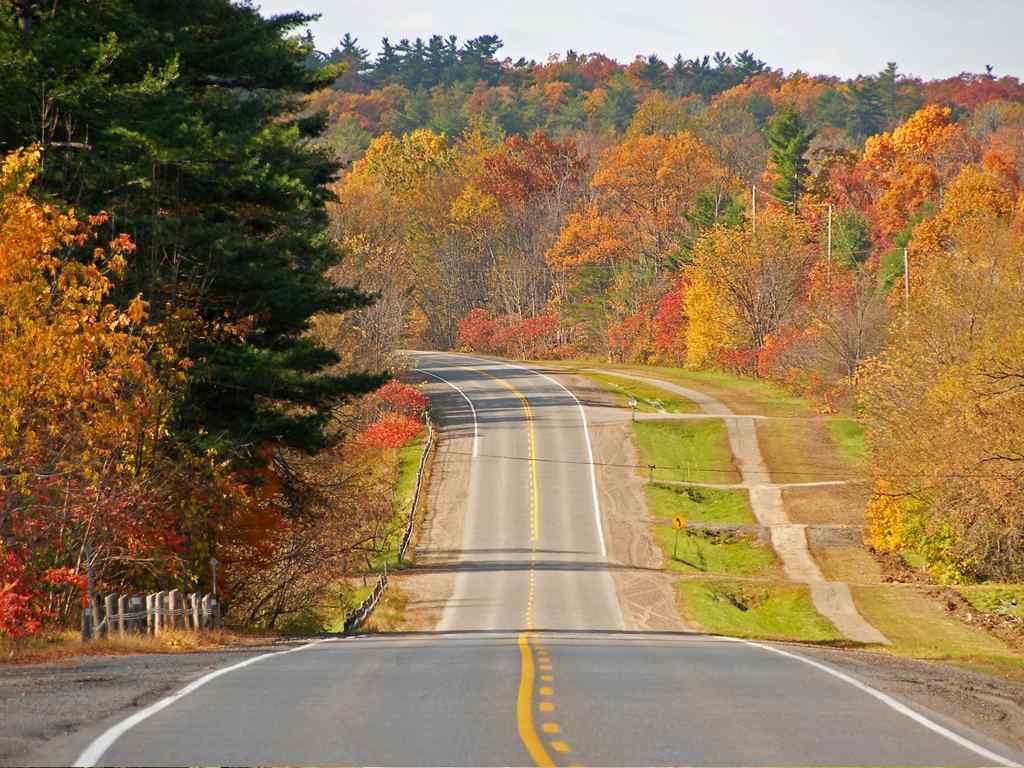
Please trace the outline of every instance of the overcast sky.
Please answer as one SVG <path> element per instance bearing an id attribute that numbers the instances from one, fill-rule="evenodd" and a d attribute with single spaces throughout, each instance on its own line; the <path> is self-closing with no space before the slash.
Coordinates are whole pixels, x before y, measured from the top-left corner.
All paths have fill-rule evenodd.
<path id="1" fill-rule="evenodd" d="M 495 33 L 505 42 L 500 55 L 542 60 L 571 48 L 580 52 L 602 52 L 626 64 L 637 54 L 655 53 L 670 61 L 677 52 L 688 58 L 725 49 L 729 54 L 747 48 L 774 68 L 847 76 L 880 71 L 888 61 L 897 61 L 901 72 L 929 78 L 947 77 L 965 71 L 982 72 L 986 63 L 994 66 L 996 74 L 1024 75 L 1024 2 L 1020 0 L 859 0 L 726 0 L 648 0 L 637 4 L 599 0 L 573 4 L 556 0 L 524 0 L 490 5 L 476 0 L 254 0 L 266 15 L 295 10 L 323 14 L 312 28 L 320 49 L 330 50 L 346 30 L 375 55 L 383 35 L 393 40 L 454 33 L 461 39 Z"/>

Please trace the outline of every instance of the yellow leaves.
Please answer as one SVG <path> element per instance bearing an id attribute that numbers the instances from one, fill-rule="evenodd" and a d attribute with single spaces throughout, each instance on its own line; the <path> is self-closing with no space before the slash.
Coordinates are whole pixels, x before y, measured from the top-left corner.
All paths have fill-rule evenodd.
<path id="1" fill-rule="evenodd" d="M 736 347 L 740 341 L 736 333 L 737 319 L 723 291 L 703 275 L 697 273 L 692 276 L 690 285 L 685 294 L 686 313 L 689 319 L 685 332 L 687 366 L 694 368 L 702 368 L 714 364 L 719 349 Z"/>
<path id="2" fill-rule="evenodd" d="M 500 212 L 498 203 L 494 196 L 481 191 L 474 184 L 469 183 L 451 204 L 450 218 L 457 224 L 464 226 L 477 226 L 486 222 L 492 222 L 500 216 Z"/>
<path id="3" fill-rule="evenodd" d="M 146 303 L 136 297 L 123 314 L 104 301 L 112 286 L 107 274 L 114 271 L 131 245 L 129 239 L 117 238 L 111 252 L 95 247 L 90 264 L 62 257 L 59 252 L 64 246 L 86 242 L 94 236 L 88 224 L 35 202 L 26 192 L 37 168 L 38 151 L 17 151 L 4 158 L 0 175 L 0 323 L 0 370 L 5 371 L 0 394 L 0 413 L 15 415 L 0 421 L 0 459 L 20 471 L 70 472 L 87 479 L 118 463 L 104 463 L 139 432 L 151 428 L 148 420 L 157 385 L 147 363 L 142 340 L 132 333 L 146 318 Z"/>
<path id="4" fill-rule="evenodd" d="M 355 163 L 351 174 L 355 179 L 372 177 L 377 183 L 403 191 L 411 191 L 421 186 L 423 179 L 441 174 L 453 161 L 454 157 L 445 135 L 436 133 L 428 129 L 419 129 L 398 138 L 387 132 L 372 141 L 363 158 Z"/>

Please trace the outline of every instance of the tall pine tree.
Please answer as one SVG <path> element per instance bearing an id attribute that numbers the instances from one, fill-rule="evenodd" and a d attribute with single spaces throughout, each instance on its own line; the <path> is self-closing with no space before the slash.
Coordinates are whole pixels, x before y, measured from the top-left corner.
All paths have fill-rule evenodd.
<path id="1" fill-rule="evenodd" d="M 808 165 L 805 157 L 815 132 L 807 129 L 791 104 L 780 110 L 771 122 L 766 136 L 769 147 L 769 153 L 772 169 L 777 177 L 773 188 L 775 196 L 782 202 L 796 209 L 800 195 L 805 189 L 805 182 L 808 171 Z"/>
<path id="2" fill-rule="evenodd" d="M 109 210 L 111 234 L 128 232 L 137 245 L 122 298 L 141 292 L 181 353 L 195 360 L 173 425 L 182 450 L 203 452 L 210 447 L 240 463 L 254 462 L 268 441 L 312 451 L 327 443 L 326 427 L 333 406 L 381 381 L 374 375 L 339 376 L 329 373 L 338 356 L 307 337 L 311 318 L 318 313 L 340 313 L 368 302 L 358 291 L 333 286 L 323 275 L 342 255 L 326 235 L 326 206 L 337 167 L 312 141 L 325 126 L 322 118 L 297 119 L 301 95 L 332 82 L 336 71 L 307 69 L 309 44 L 290 35 L 314 18 L 296 13 L 263 19 L 252 5 L 215 0 L 168 3 L 161 0 L 97 0 L 90 2 L 0 4 L 0 59 L 11 64 L 0 69 L 0 90 L 9 106 L 0 117 L 0 150 L 41 141 L 45 171 L 38 193 L 88 211 Z"/>

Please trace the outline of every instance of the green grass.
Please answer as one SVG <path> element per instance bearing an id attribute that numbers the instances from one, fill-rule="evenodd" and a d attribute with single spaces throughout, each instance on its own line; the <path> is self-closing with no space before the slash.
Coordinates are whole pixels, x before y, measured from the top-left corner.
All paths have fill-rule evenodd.
<path id="1" fill-rule="evenodd" d="M 692 386 L 721 400 L 740 414 L 762 414 L 772 416 L 785 416 L 806 415 L 814 410 L 812 405 L 808 400 L 789 394 L 779 387 L 767 381 L 743 377 L 717 370 L 689 370 L 681 368 L 654 366 L 600 366 L 607 368 L 618 368 L 654 378 L 660 378 L 684 386 Z"/>
<path id="2" fill-rule="evenodd" d="M 977 585 L 961 586 L 953 587 L 961 593 L 974 609 L 986 613 L 997 613 L 1015 616 L 1024 616 L 1024 585 L 1016 584 L 981 584 Z"/>
<path id="3" fill-rule="evenodd" d="M 673 572 L 692 573 L 716 573 L 738 576 L 774 576 L 777 569 L 777 560 L 773 550 L 769 547 L 759 545 L 751 537 L 729 531 L 681 530 L 678 535 L 678 547 L 675 546 L 676 530 L 670 526 L 660 525 L 654 527 L 654 536 L 665 555 L 665 569 Z"/>
<path id="4" fill-rule="evenodd" d="M 699 628 L 710 633 L 743 637 L 821 642 L 837 641 L 842 639 L 833 626 L 815 611 L 807 587 L 795 585 L 757 584 L 725 580 L 682 580 L 677 584 L 686 617 Z"/>
<path id="5" fill-rule="evenodd" d="M 926 571 L 928 567 L 928 561 L 925 555 L 913 550 L 902 550 L 899 554 L 906 564 L 915 570 Z"/>
<path id="6" fill-rule="evenodd" d="M 398 564 L 398 548 L 405 531 L 415 486 L 424 443 L 424 438 L 422 434 L 408 445 L 398 450 L 398 457 L 393 499 L 394 517 L 390 531 L 381 549 L 372 560 L 373 570 L 378 571 L 382 570 L 386 561 L 389 570 L 398 570 L 407 564 Z"/>
<path id="7" fill-rule="evenodd" d="M 676 515 L 683 515 L 687 521 L 710 523 L 726 523 L 755 524 L 756 520 L 750 508 L 748 493 L 744 490 L 726 490 L 666 485 L 655 483 L 648 483 L 645 488 L 648 510 L 657 518 L 671 519 Z"/>
<path id="8" fill-rule="evenodd" d="M 879 629 L 893 644 L 892 650 L 897 654 L 922 659 L 953 662 L 971 668 L 1024 679 L 1024 659 L 1001 640 L 983 629 L 965 623 L 948 613 L 942 601 L 934 599 L 912 587 L 895 587 L 891 585 L 876 586 L 852 586 L 851 590 L 858 610 L 866 620 Z"/>
<path id="9" fill-rule="evenodd" d="M 852 465 L 859 465 L 863 463 L 866 455 L 864 437 L 864 426 L 852 419 L 843 418 L 841 419 L 834 419 L 828 422 L 829 431 L 837 456 Z"/>
<path id="10" fill-rule="evenodd" d="M 693 401 L 660 388 L 627 378 L 587 372 L 584 375 L 605 389 L 620 396 L 622 406 L 627 406 L 630 398 L 637 399 L 637 411 L 651 413 L 661 412 L 676 413 L 687 413 L 700 412 L 700 407 Z"/>
<path id="11" fill-rule="evenodd" d="M 714 483 L 735 483 L 740 481 L 740 477 L 734 466 L 724 423 L 719 420 L 701 420 L 697 421 L 639 421 L 632 424 L 637 448 L 643 465 L 655 464 L 658 468 L 653 472 L 653 479 Z"/>

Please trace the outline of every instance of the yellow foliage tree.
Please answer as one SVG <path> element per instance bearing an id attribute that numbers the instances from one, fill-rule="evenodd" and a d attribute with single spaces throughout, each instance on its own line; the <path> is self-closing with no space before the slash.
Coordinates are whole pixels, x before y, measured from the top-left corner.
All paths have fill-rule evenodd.
<path id="1" fill-rule="evenodd" d="M 694 286 L 686 293 L 686 313 L 689 318 L 687 334 L 688 359 L 692 365 L 703 365 L 711 361 L 713 352 L 709 345 L 720 339 L 722 347 L 741 346 L 756 351 L 791 318 L 804 293 L 803 287 L 815 256 L 805 226 L 794 217 L 780 210 L 770 209 L 758 219 L 757 231 L 719 226 L 713 227 L 698 240 L 691 262 L 684 272 Z"/>
<path id="2" fill-rule="evenodd" d="M 883 499 L 873 503 L 869 516 L 869 541 L 883 549 L 912 548 L 926 554 L 936 575 L 949 580 L 1024 577 L 1024 364 L 1024 302 L 1020 299 L 1024 278 L 1024 243 L 1019 216 L 1016 221 L 998 212 L 1006 202 L 996 194 L 996 209 L 962 218 L 954 213 L 943 240 L 920 267 L 911 293 L 910 318 L 895 327 L 892 345 L 863 367 L 863 404 L 876 487 Z M 962 202 L 951 194 L 940 217 L 962 210 Z M 972 172 L 962 179 L 964 189 L 977 188 L 980 178 Z"/>

